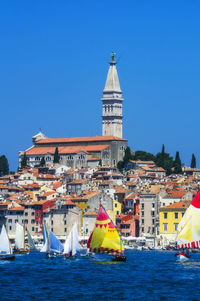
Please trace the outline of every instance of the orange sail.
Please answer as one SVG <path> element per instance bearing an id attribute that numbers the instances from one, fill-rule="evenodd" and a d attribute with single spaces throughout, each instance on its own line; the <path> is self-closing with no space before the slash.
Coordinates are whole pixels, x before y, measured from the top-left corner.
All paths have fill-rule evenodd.
<path id="1" fill-rule="evenodd" d="M 92 252 L 103 253 L 116 254 L 123 253 L 124 249 L 124 247 L 119 235 L 113 223 L 106 212 L 102 205 L 101 204 L 97 215 L 97 216 L 95 225 L 93 230 L 88 241 L 87 246 Z"/>

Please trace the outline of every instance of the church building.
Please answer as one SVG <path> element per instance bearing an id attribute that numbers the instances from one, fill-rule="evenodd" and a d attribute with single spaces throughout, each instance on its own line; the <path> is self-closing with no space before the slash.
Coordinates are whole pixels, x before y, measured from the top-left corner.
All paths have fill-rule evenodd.
<path id="1" fill-rule="evenodd" d="M 56 147 L 58 147 L 58 151 L 60 156 L 60 163 L 73 168 L 92 167 L 97 167 L 101 159 L 102 164 L 114 167 L 119 161 L 123 159 L 124 153 L 127 146 L 127 140 L 122 138 L 122 104 L 123 100 L 116 67 L 115 54 L 111 53 L 111 59 L 106 81 L 105 87 L 103 91 L 102 104 L 102 136 L 86 137 L 58 138 L 47 138 L 44 134 L 40 132 L 36 135 L 32 137 L 33 146 L 26 150 L 25 151 L 29 166 L 33 167 L 39 164 L 43 156 L 47 164 L 53 163 L 53 160 Z M 19 164 L 24 155 L 24 150 L 19 153 Z"/>

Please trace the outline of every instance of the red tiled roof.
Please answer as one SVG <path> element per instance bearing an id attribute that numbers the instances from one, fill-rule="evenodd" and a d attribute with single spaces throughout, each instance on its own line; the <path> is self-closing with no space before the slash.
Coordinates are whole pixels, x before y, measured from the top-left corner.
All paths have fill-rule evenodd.
<path id="1" fill-rule="evenodd" d="M 36 142 L 36 144 L 40 144 L 53 143 L 57 143 L 74 142 L 82 142 L 105 141 L 111 141 L 115 140 L 116 141 L 128 141 L 126 140 L 118 137 L 112 136 L 95 136 L 91 137 L 79 137 L 61 138 L 51 138 L 41 139 Z"/>
<path id="2" fill-rule="evenodd" d="M 187 200 L 183 200 L 179 202 L 176 202 L 167 206 L 162 207 L 159 209 L 183 209 L 187 208 L 190 202 L 186 201 Z"/>
<path id="3" fill-rule="evenodd" d="M 86 153 L 91 152 L 101 151 L 110 146 L 108 145 L 83 145 L 79 146 L 58 146 L 58 150 L 59 154 L 75 154 L 81 152 L 81 151 Z M 26 155 L 44 155 L 48 153 L 53 155 L 55 152 L 56 147 L 32 147 L 32 148 L 26 151 Z"/>
<path id="4" fill-rule="evenodd" d="M 23 211 L 24 209 L 24 207 L 20 206 L 16 207 L 13 207 L 7 210 L 14 211 Z"/>

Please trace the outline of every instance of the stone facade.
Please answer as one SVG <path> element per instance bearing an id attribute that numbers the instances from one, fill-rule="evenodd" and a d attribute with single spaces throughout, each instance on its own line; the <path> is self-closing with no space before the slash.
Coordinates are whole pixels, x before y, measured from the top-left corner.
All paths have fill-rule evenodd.
<path id="1" fill-rule="evenodd" d="M 103 104 L 102 113 L 102 135 L 105 136 L 114 136 L 122 138 L 122 104 L 123 100 L 118 77 L 116 66 L 116 62 L 113 55 L 112 56 L 112 60 L 111 60 L 109 69 L 105 86 L 103 93 L 103 97 L 102 100 Z"/>

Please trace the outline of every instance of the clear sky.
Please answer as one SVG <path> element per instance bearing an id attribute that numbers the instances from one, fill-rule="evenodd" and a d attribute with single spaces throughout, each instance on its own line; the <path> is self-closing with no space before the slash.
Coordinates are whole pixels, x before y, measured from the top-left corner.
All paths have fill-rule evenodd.
<path id="1" fill-rule="evenodd" d="M 0 1 L 0 97 L 1 107 L 0 154 L 5 154 L 8 158 L 11 170 L 17 169 L 18 151 L 26 149 L 32 145 L 31 137 L 41 129 L 48 137 L 64 137 L 101 135 L 101 99 L 108 69 L 111 51 L 116 52 L 119 60 L 117 68 L 124 99 L 123 108 L 124 118 L 123 122 L 124 138 L 128 138 L 130 147 L 134 150 L 142 150 L 157 153 L 164 143 L 167 150 L 173 157 L 177 149 L 184 164 L 190 164 L 192 152 L 196 155 L 198 167 L 200 163 L 199 157 L 200 143 L 199 135 L 200 121 L 199 117 L 200 107 L 200 0 L 168 0 L 164 1 L 144 0 L 116 1 L 101 0 L 57 1 L 43 0 L 23 1 Z"/>

